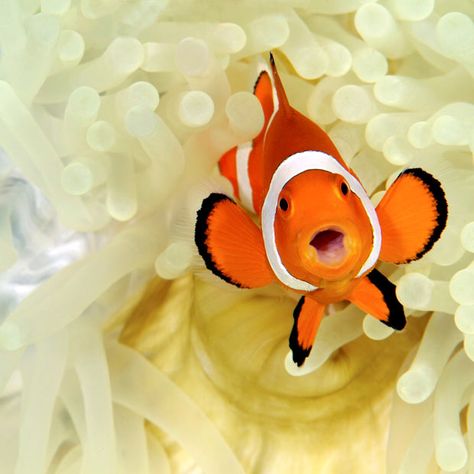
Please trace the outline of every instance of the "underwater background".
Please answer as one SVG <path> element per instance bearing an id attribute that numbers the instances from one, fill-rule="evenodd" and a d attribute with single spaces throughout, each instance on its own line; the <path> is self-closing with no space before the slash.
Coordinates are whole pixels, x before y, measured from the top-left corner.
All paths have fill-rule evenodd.
<path id="1" fill-rule="evenodd" d="M 0 474 L 305 473 L 474 473 L 474 411 L 470 411 L 474 382 L 474 3 L 470 0 L 40 0 L 0 0 Z M 260 104 L 252 93 L 258 62 L 272 51 L 291 104 L 326 130 L 375 203 L 403 168 L 419 166 L 433 174 L 444 186 L 449 206 L 448 224 L 438 244 L 420 261 L 400 266 L 381 264 L 381 269 L 397 286 L 397 294 L 409 315 L 406 329 L 398 334 L 351 305 L 335 304 L 323 321 L 312 354 L 300 369 L 290 362 L 288 340 L 296 296 L 275 287 L 239 291 L 217 280 L 205 270 L 192 240 L 195 211 L 209 191 L 232 192 L 229 184 L 217 174 L 216 163 L 223 152 L 258 135 L 264 122 Z"/>

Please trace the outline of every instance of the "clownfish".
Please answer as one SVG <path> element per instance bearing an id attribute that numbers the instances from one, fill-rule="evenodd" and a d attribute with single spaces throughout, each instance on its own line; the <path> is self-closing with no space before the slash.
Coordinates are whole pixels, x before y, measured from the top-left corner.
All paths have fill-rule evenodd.
<path id="1" fill-rule="evenodd" d="M 301 295 L 293 313 L 294 323 L 288 340 L 294 362 L 300 367 L 310 352 L 326 306 L 331 303 L 347 300 L 395 330 L 402 330 L 406 323 L 403 307 L 397 298 L 394 284 L 375 268 L 378 261 L 402 264 L 421 258 L 439 238 L 446 224 L 448 208 L 444 192 L 438 180 L 420 168 L 404 169 L 375 208 L 357 176 L 345 163 L 327 133 L 289 104 L 271 54 L 269 67 L 263 64 L 253 91 L 260 102 L 264 113 L 264 126 L 257 137 L 226 152 L 219 160 L 220 173 L 232 183 L 234 195 L 239 204 L 225 194 L 213 193 L 203 200 L 197 215 L 194 238 L 199 252 L 207 268 L 226 282 L 241 288 L 258 288 L 275 282 Z M 248 212 L 256 214 L 258 224 L 253 221 Z"/>

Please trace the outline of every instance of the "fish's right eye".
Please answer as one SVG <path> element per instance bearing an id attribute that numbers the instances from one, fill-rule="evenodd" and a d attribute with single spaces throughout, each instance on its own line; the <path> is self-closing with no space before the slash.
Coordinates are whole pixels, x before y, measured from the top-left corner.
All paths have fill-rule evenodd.
<path id="1" fill-rule="evenodd" d="M 340 186 L 341 191 L 343 195 L 347 195 L 349 191 L 349 189 L 345 181 L 343 181 Z"/>
<path id="2" fill-rule="evenodd" d="M 280 209 L 283 211 L 287 211 L 289 206 L 287 200 L 283 198 L 281 198 L 279 204 Z"/>

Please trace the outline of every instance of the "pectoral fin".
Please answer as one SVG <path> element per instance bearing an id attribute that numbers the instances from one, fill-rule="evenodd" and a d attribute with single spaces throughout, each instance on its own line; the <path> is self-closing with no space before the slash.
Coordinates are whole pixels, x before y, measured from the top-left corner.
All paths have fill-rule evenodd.
<path id="1" fill-rule="evenodd" d="M 352 292 L 348 299 L 354 304 L 364 311 L 370 314 L 388 326 L 396 330 L 400 330 L 405 327 L 406 321 L 403 307 L 397 298 L 395 291 L 395 285 L 388 280 L 382 273 L 375 269 L 365 276 Z"/>
<path id="2" fill-rule="evenodd" d="M 211 193 L 202 203 L 201 207 L 197 213 L 197 219 L 195 229 L 195 242 L 207 268 L 227 282 L 242 288 L 253 288 L 265 286 L 275 279 L 267 261 L 261 230 L 235 202 L 223 194 Z"/>
<path id="3" fill-rule="evenodd" d="M 290 349 L 292 350 L 293 360 L 298 366 L 301 366 L 310 353 L 318 329 L 324 313 L 325 306 L 319 303 L 307 296 L 302 296 L 293 312 L 294 322 L 292 330 L 290 335 L 289 342 Z"/>
<path id="4" fill-rule="evenodd" d="M 445 195 L 440 183 L 430 174 L 419 168 L 404 170 L 387 191 L 376 209 L 382 232 L 382 244 L 380 259 L 387 262 L 398 263 L 406 263 L 420 258 L 431 249 L 435 242 L 439 239 L 446 224 L 448 209 Z"/>

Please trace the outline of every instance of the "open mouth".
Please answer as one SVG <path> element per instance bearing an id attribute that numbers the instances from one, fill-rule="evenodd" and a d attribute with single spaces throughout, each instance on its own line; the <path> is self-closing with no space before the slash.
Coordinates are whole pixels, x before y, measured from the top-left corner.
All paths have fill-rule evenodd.
<path id="1" fill-rule="evenodd" d="M 310 243 L 310 245 L 316 249 L 319 261 L 322 263 L 329 265 L 337 265 L 346 257 L 346 249 L 344 245 L 344 234 L 338 230 L 332 229 L 326 229 L 315 234 Z"/>

